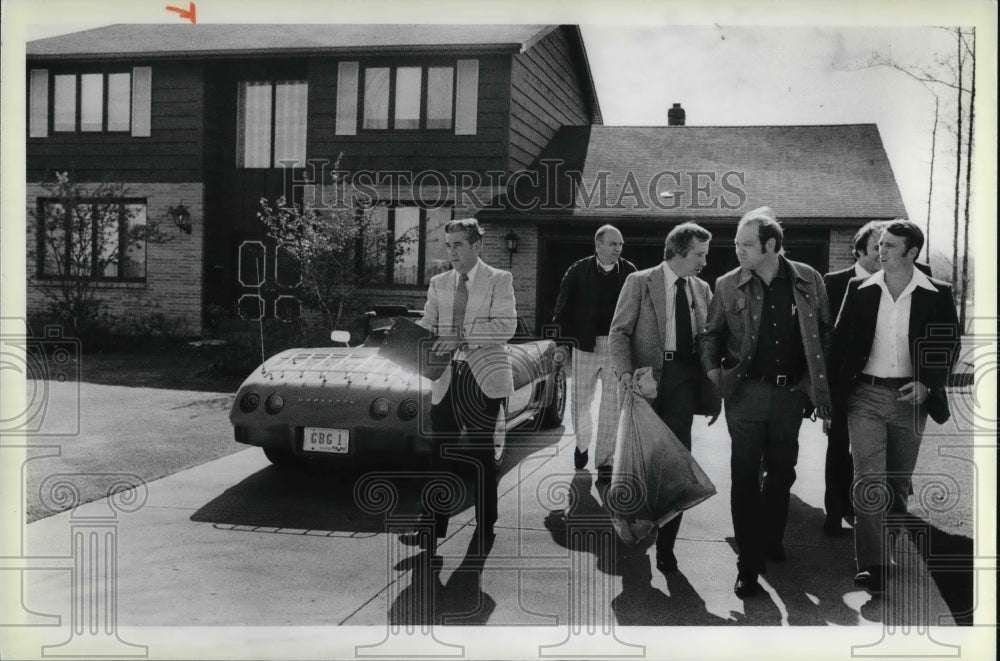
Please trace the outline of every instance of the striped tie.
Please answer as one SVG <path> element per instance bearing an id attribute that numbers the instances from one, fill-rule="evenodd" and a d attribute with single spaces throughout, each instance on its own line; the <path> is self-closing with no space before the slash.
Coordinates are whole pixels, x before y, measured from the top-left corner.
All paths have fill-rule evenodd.
<path id="1" fill-rule="evenodd" d="M 468 274 L 460 274 L 459 280 L 454 299 L 452 324 L 455 330 L 455 334 L 460 338 L 464 338 L 465 333 L 464 328 L 464 320 L 468 299 L 468 291 L 466 283 L 468 280 Z"/>

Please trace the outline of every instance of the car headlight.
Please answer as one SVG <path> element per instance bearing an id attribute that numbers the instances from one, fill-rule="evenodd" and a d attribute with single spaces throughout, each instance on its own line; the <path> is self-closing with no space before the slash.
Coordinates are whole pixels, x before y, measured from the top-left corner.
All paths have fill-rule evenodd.
<path id="1" fill-rule="evenodd" d="M 248 392 L 240 399 L 240 409 L 245 413 L 250 413 L 257 409 L 260 403 L 260 396 L 256 393 L 252 392 Z"/>
<path id="2" fill-rule="evenodd" d="M 265 403 L 265 407 L 268 412 L 272 414 L 276 414 L 282 410 L 284 405 L 284 401 L 282 396 L 276 393 L 274 393 L 268 397 Z"/>
<path id="3" fill-rule="evenodd" d="M 405 421 L 415 418 L 418 412 L 418 406 L 415 399 L 406 399 L 399 405 L 398 414 L 399 418 Z"/>
<path id="4" fill-rule="evenodd" d="M 378 419 L 383 419 L 389 414 L 390 406 L 388 399 L 381 397 L 374 400 L 370 408 L 370 413 L 373 418 Z"/>

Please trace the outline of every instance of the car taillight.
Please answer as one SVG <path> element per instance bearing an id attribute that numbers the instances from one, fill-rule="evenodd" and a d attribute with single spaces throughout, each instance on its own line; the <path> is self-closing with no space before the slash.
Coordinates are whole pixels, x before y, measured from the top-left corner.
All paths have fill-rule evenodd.
<path id="1" fill-rule="evenodd" d="M 260 403 L 260 396 L 256 393 L 252 392 L 248 392 L 241 398 L 240 405 L 241 410 L 245 413 L 250 413 L 257 409 Z"/>
<path id="2" fill-rule="evenodd" d="M 405 399 L 399 407 L 398 412 L 399 418 L 405 421 L 415 418 L 418 412 L 418 406 L 415 399 Z"/>
<path id="3" fill-rule="evenodd" d="M 268 412 L 272 414 L 276 414 L 282 410 L 284 405 L 284 400 L 279 394 L 275 393 L 268 397 L 265 403 L 265 407 Z"/>
<path id="4" fill-rule="evenodd" d="M 378 419 L 383 419 L 389 414 L 390 406 L 388 399 L 381 397 L 374 400 L 370 408 L 370 413 L 373 418 Z"/>

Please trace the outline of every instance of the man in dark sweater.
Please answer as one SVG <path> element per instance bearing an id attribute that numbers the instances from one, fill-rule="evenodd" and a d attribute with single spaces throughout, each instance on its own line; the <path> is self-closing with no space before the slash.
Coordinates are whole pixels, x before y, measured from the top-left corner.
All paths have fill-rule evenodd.
<path id="1" fill-rule="evenodd" d="M 595 255 L 579 260 L 570 266 L 562 280 L 552 321 L 560 326 L 560 336 L 573 343 L 573 401 L 572 414 L 577 443 L 574 459 L 576 469 L 585 469 L 589 458 L 588 451 L 592 436 L 591 408 L 600 380 L 601 400 L 595 451 L 595 463 L 598 468 L 599 481 L 609 481 L 611 477 L 616 428 L 619 411 L 616 374 L 610 358 L 607 336 L 620 292 L 627 276 L 637 270 L 634 264 L 620 257 L 623 245 L 622 235 L 614 226 L 604 225 L 595 233 Z"/>

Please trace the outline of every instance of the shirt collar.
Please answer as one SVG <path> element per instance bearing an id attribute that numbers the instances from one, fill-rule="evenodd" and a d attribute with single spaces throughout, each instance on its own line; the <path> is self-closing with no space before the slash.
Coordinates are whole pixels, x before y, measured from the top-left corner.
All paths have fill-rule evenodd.
<path id="1" fill-rule="evenodd" d="M 854 272 L 856 277 L 865 277 L 865 278 L 869 277 L 873 274 L 868 271 L 857 262 L 854 265 Z"/>
<path id="2" fill-rule="evenodd" d="M 674 287 L 676 282 L 679 278 L 669 265 L 667 261 L 663 261 L 662 266 L 665 277 L 666 284 L 668 291 L 673 287 Z"/>
<path id="3" fill-rule="evenodd" d="M 468 273 L 468 279 L 470 286 L 480 269 L 481 260 L 477 259 L 477 261 Z M 458 282 L 460 277 L 459 272 L 456 269 L 456 286 Z"/>
<path id="4" fill-rule="evenodd" d="M 914 267 L 912 276 L 910 281 L 904 289 L 903 294 L 910 293 L 914 288 L 919 287 L 934 292 L 939 291 L 921 270 Z M 880 270 L 867 278 L 859 287 L 859 289 L 869 286 L 878 286 L 884 289 L 888 287 L 885 284 L 885 274 L 884 270 Z"/>
<path id="5" fill-rule="evenodd" d="M 619 264 L 619 260 L 617 260 L 612 264 L 611 268 L 607 268 L 600 262 L 599 258 L 595 254 L 594 259 L 595 268 L 599 270 L 600 272 L 609 273 L 613 271 L 617 271 Z"/>

